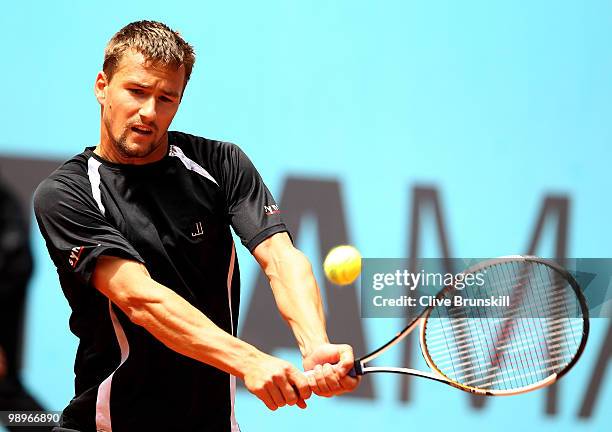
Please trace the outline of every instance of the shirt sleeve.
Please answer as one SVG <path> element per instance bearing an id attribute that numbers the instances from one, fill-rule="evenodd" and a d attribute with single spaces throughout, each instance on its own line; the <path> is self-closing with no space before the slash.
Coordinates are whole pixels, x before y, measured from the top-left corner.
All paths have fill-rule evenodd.
<path id="1" fill-rule="evenodd" d="M 144 263 L 143 259 L 118 230 L 106 220 L 86 185 L 64 179 L 46 179 L 37 189 L 34 195 L 34 208 L 36 219 L 47 246 L 50 255 L 59 273 L 71 273 L 83 283 L 88 284 L 94 269 L 97 258 L 102 255 L 108 255 L 131 259 Z"/>
<path id="2" fill-rule="evenodd" d="M 256 169 L 244 152 L 237 145 L 227 143 L 229 155 L 225 173 L 225 182 L 224 186 L 227 199 L 227 205 L 230 222 L 236 233 L 240 237 L 242 242 L 251 252 L 264 240 L 274 234 L 288 231 L 281 217 L 281 212 L 275 200 Z"/>

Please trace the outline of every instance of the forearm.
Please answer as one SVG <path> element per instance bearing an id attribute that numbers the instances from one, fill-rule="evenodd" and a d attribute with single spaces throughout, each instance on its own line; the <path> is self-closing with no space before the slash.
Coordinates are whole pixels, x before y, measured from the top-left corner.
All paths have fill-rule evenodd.
<path id="1" fill-rule="evenodd" d="M 172 350 L 242 378 L 247 362 L 252 361 L 261 353 L 254 347 L 234 337 L 220 328 L 205 315 L 191 304 L 171 290 L 151 280 L 159 292 L 159 302 L 144 302 L 131 315 L 131 321 L 145 328 L 154 336 Z"/>
<path id="2" fill-rule="evenodd" d="M 169 348 L 179 353 L 215 367 L 243 379 L 245 369 L 260 356 L 265 355 L 254 347 L 234 337 L 223 330 L 187 301 L 168 288 L 151 279 L 143 266 L 136 263 L 116 266 L 111 265 L 94 272 L 94 284 L 122 310 L 132 322 L 144 328 Z"/>
<path id="3" fill-rule="evenodd" d="M 311 353 L 316 347 L 329 342 L 326 330 L 325 317 L 320 292 L 313 274 L 310 263 L 304 254 L 291 246 L 287 248 L 271 248 L 268 257 L 264 270 L 270 282 L 279 311 L 290 327 L 298 343 L 301 353 L 305 357 Z M 271 241 L 275 241 L 274 236 Z"/>

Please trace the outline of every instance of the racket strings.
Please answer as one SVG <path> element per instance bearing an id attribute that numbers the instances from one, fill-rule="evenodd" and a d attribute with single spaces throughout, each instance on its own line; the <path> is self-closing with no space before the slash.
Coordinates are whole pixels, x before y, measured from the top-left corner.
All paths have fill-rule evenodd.
<path id="1" fill-rule="evenodd" d="M 487 307 L 471 308 L 436 306 L 431 312 L 425 327 L 425 348 L 435 367 L 449 379 L 466 386 L 492 390 L 511 390 L 529 386 L 563 370 L 572 360 L 582 341 L 584 328 L 580 304 L 570 284 L 556 271 L 545 265 L 532 262 L 503 262 L 487 268 L 484 285 L 480 287 L 469 286 L 460 292 L 456 290 L 448 290 L 447 296 L 459 295 L 465 298 L 482 298 L 483 290 L 491 296 L 509 296 L 511 307 L 501 310 Z"/>

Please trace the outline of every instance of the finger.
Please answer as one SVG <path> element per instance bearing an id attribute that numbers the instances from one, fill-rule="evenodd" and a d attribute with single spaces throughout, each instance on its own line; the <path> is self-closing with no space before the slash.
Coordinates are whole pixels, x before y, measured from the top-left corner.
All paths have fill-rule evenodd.
<path id="1" fill-rule="evenodd" d="M 359 385 L 361 378 L 362 377 L 352 377 L 348 375 L 345 376 L 341 378 L 340 379 L 340 384 L 344 390 L 348 392 L 352 391 Z"/>
<path id="2" fill-rule="evenodd" d="M 290 378 L 292 381 L 292 385 L 298 397 L 296 404 L 299 408 L 303 409 L 307 409 L 306 399 L 310 398 L 312 391 L 310 386 L 309 381 L 305 374 L 302 373 L 296 369 Z"/>
<path id="3" fill-rule="evenodd" d="M 350 345 L 340 345 L 339 347 L 340 355 L 340 359 L 338 364 L 337 369 L 341 376 L 347 375 L 354 366 L 354 362 L 355 362 L 353 350 Z"/>
<path id="4" fill-rule="evenodd" d="M 287 381 L 287 377 L 274 377 L 273 380 L 277 388 L 281 393 L 284 400 L 287 404 L 291 406 L 295 405 L 298 399 L 298 395 L 291 384 Z"/>
<path id="5" fill-rule="evenodd" d="M 307 405 L 304 399 L 300 396 L 298 388 L 294 386 L 294 390 L 298 396 L 298 398 L 296 404 L 299 408 L 303 409 L 307 408 Z"/>
<path id="6" fill-rule="evenodd" d="M 317 365 L 315 368 L 315 373 L 316 385 L 318 390 L 315 390 L 315 393 L 321 396 L 328 397 L 332 394 L 331 393 L 326 381 L 325 377 L 323 373 L 323 369 L 321 365 Z"/>
<path id="7" fill-rule="evenodd" d="M 306 409 L 307 408 L 307 404 L 306 403 L 303 399 L 299 399 L 297 403 L 297 406 L 302 409 Z"/>
<path id="8" fill-rule="evenodd" d="M 291 382 L 298 394 L 299 398 L 305 401 L 311 397 L 312 392 L 310 382 L 307 376 L 296 369 L 297 370 L 293 371 L 290 377 Z"/>
<path id="9" fill-rule="evenodd" d="M 286 404 L 285 400 L 281 392 L 273 382 L 271 382 L 266 385 L 266 388 L 277 408 L 285 406 Z"/>
<path id="10" fill-rule="evenodd" d="M 305 372 L 305 376 L 308 382 L 309 388 L 310 386 L 311 391 L 317 388 L 316 379 L 316 374 L 314 369 L 312 369 Z"/>
<path id="11" fill-rule="evenodd" d="M 332 366 L 328 363 L 323 365 L 323 372 L 325 379 L 327 385 L 330 391 L 335 394 L 343 390 L 340 384 L 338 375 Z"/>
<path id="12" fill-rule="evenodd" d="M 274 402 L 271 396 L 268 391 L 264 388 L 263 390 L 254 393 L 270 410 L 274 411 L 278 409 L 278 407 Z"/>

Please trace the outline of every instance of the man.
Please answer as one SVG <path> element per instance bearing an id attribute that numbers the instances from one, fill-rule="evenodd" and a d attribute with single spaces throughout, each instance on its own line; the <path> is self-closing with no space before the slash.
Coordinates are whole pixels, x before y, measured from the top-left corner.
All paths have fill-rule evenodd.
<path id="1" fill-rule="evenodd" d="M 20 377 L 23 318 L 28 284 L 32 273 L 32 258 L 29 243 L 29 225 L 16 196 L 4 182 L 0 180 L 0 411 L 42 411 L 43 407 L 32 397 L 24 386 Z M 20 426 L 5 426 L 9 431 L 24 430 Z M 36 427 L 31 427 L 32 430 L 47 430 L 50 428 Z"/>
<path id="2" fill-rule="evenodd" d="M 194 61 L 193 48 L 166 25 L 156 22 L 134 22 L 121 29 L 107 45 L 103 69 L 96 78 L 95 95 L 101 107 L 100 143 L 69 160 L 38 187 L 34 201 L 37 220 L 59 274 L 61 286 L 72 308 L 70 327 L 80 341 L 75 364 L 75 397 L 63 413 L 61 427 L 81 431 L 239 431 L 233 408 L 236 376 L 271 409 L 296 404 L 304 409 L 311 392 L 327 397 L 355 389 L 357 380 L 347 375 L 353 363 L 352 349 L 346 345 L 333 345 L 328 342 L 319 292 L 308 260 L 291 243 L 274 201 L 253 165 L 237 146 L 168 130 L 188 82 Z M 239 296 L 239 275 L 230 224 L 267 274 L 279 309 L 296 337 L 306 370 L 315 370 L 308 378 L 289 363 L 262 352 L 236 338 Z"/>

